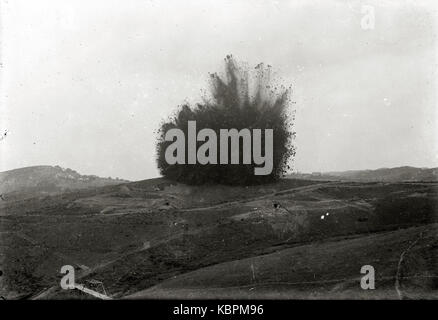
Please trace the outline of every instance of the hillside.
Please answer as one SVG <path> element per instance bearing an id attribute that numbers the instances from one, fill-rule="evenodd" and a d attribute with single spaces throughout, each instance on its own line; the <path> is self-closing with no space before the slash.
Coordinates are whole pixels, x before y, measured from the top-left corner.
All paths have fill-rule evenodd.
<path id="1" fill-rule="evenodd" d="M 273 184 L 246 187 L 208 186 L 188 186 L 162 179 L 152 179 L 143 181 L 76 191 L 42 198 L 32 198 L 21 201 L 3 201 L 0 205 L 0 237 L 1 241 L 0 266 L 4 273 L 0 294 L 10 299 L 90 298 L 78 292 L 61 290 L 59 286 L 61 265 L 75 265 L 78 282 L 86 285 L 101 281 L 112 298 L 197 297 L 300 298 L 398 298 L 400 289 L 407 297 L 431 298 L 437 287 L 437 269 L 436 251 L 438 247 L 436 232 L 438 197 L 438 184 L 431 182 L 406 182 L 402 183 L 319 181 L 285 179 Z M 365 293 L 357 286 L 361 264 L 371 264 L 376 266 L 378 290 Z M 398 267 L 400 257 L 409 248 L 403 263 Z M 394 289 L 397 280 L 400 288 Z"/>
<path id="2" fill-rule="evenodd" d="M 168 279 L 156 285 L 128 296 L 127 299 L 157 299 L 162 298 L 183 299 L 187 298 L 200 299 L 231 299 L 236 296 L 246 299 L 375 299 L 397 299 L 401 298 L 430 299 L 438 299 L 438 292 L 436 292 L 436 275 L 432 269 L 438 267 L 435 258 L 438 254 L 436 235 L 438 231 L 438 225 L 423 226 L 342 239 L 330 239 L 326 241 L 280 249 L 275 252 L 209 266 Z M 359 287 L 361 266 L 372 264 L 377 271 L 376 290 L 363 290 Z M 413 243 L 415 243 L 406 256 L 400 269 L 397 268 L 401 255 Z M 396 284 L 397 279 L 399 284 L 397 291 Z"/>
<path id="3" fill-rule="evenodd" d="M 92 175 L 82 175 L 75 171 L 70 169 L 65 169 L 58 166 L 33 166 L 0 172 L 0 193 L 4 196 L 11 193 L 19 194 L 22 196 L 27 195 L 29 196 L 41 194 L 50 194 L 64 192 L 70 190 L 74 190 L 88 188 L 102 187 L 102 186 L 119 184 L 128 181 L 119 179 L 103 178 Z"/>
<path id="4" fill-rule="evenodd" d="M 382 168 L 374 170 L 361 170 L 339 171 L 335 172 L 313 173 L 312 174 L 300 173 L 292 174 L 288 177 L 298 179 L 323 180 L 340 180 L 349 181 L 378 182 L 376 181 L 385 182 L 419 181 L 438 181 L 438 168 L 420 168 L 405 166 L 404 167 L 390 168 Z"/>

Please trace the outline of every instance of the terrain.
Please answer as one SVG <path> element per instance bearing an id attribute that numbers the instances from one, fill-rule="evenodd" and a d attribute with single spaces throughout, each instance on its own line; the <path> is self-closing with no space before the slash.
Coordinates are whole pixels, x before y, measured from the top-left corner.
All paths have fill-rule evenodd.
<path id="1" fill-rule="evenodd" d="M 76 282 L 92 287 L 96 283 L 102 283 L 108 296 L 119 299 L 193 298 L 378 299 L 438 299 L 438 223 L 437 219 L 438 185 L 437 181 L 378 182 L 283 179 L 276 183 L 258 186 L 234 187 L 216 185 L 188 186 L 161 179 L 156 179 L 68 191 L 60 194 L 40 195 L 24 198 L 7 198 L 0 202 L 0 266 L 3 274 L 0 278 L 0 295 L 7 299 L 85 299 L 94 298 L 77 290 L 62 290 L 59 285 L 62 265 L 73 265 L 76 271 Z M 362 265 L 373 265 L 376 273 L 376 290 L 363 290 L 360 286 Z"/>
<path id="2" fill-rule="evenodd" d="M 98 187 L 123 183 L 129 181 L 120 179 L 104 178 L 93 175 L 82 175 L 72 169 L 66 168 L 62 168 L 58 166 L 33 166 L 0 172 L 0 193 L 3 199 L 7 196 L 10 198 L 21 198 L 32 197 L 36 195 L 46 195 L 66 192 L 74 190 Z"/>
<path id="3" fill-rule="evenodd" d="M 353 170 L 337 172 L 328 172 L 322 173 L 316 172 L 311 174 L 303 173 L 296 173 L 289 176 L 290 178 L 316 180 L 335 180 L 348 181 L 377 182 L 398 182 L 421 181 L 438 181 L 438 168 L 419 168 L 407 166 L 402 167 L 390 168 L 382 168 L 374 170 Z"/>

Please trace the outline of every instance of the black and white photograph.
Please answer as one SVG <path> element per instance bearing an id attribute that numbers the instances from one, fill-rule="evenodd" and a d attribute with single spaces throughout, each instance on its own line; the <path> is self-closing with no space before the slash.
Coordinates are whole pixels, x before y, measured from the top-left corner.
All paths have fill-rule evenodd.
<path id="1" fill-rule="evenodd" d="M 231 315 L 260 316 L 268 312 L 267 301 L 332 300 L 438 300 L 438 3 L 433 0 L 128 0 L 0 0 L 0 300 L 86 300 L 171 301 L 163 315 L 195 319 Z M 196 306 L 195 301 L 210 301 L 215 307 Z"/>

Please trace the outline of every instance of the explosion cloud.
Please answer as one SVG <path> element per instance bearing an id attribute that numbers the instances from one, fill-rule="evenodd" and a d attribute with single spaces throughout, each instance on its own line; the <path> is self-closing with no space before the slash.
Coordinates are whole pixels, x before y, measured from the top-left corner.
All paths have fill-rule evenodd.
<path id="1" fill-rule="evenodd" d="M 187 104 L 182 105 L 169 119 L 161 124 L 158 133 L 158 140 L 156 148 L 158 169 L 164 177 L 180 182 L 197 185 L 208 183 L 215 183 L 233 185 L 247 185 L 274 182 L 287 172 L 289 160 L 295 156 L 293 121 L 293 112 L 290 108 L 290 89 L 281 85 L 277 86 L 273 83 L 271 67 L 261 63 L 252 70 L 246 67 L 239 66 L 231 55 L 225 58 L 225 74 L 222 78 L 216 73 L 210 75 L 210 95 L 205 97 L 202 102 L 192 107 Z M 197 132 L 205 128 L 213 129 L 218 136 L 221 129 L 249 129 L 252 133 L 252 129 L 273 129 L 273 169 L 269 175 L 254 175 L 254 168 L 259 167 L 253 162 L 244 164 L 242 142 L 240 141 L 239 155 L 240 159 L 239 164 L 218 164 L 198 164 L 170 164 L 166 161 L 165 154 L 167 148 L 172 142 L 165 139 L 166 132 L 171 129 L 180 129 L 187 137 L 189 121 L 196 121 L 196 128 Z M 262 136 L 261 146 L 263 154 L 265 143 Z M 204 143 L 197 142 L 197 148 Z M 186 141 L 186 159 L 188 150 Z M 232 150 L 228 150 L 229 158 Z M 217 155 L 219 161 L 220 155 L 219 151 Z"/>

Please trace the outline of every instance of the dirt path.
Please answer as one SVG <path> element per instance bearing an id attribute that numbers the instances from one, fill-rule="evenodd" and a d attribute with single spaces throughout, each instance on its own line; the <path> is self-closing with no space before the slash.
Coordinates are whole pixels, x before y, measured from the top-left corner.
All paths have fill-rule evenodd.
<path id="1" fill-rule="evenodd" d="M 405 256 L 419 241 L 422 238 L 423 234 L 421 231 L 418 238 L 409 245 L 408 248 L 401 253 L 397 268 L 397 270 L 395 282 L 395 289 L 400 300 L 403 300 L 405 297 L 401 289 L 402 271 L 402 266 Z"/>
<path id="2" fill-rule="evenodd" d="M 327 186 L 332 184 L 336 184 L 336 182 L 330 183 L 324 183 L 314 184 L 306 186 L 292 188 L 279 191 L 272 192 L 261 196 L 250 198 L 222 203 L 216 205 L 212 205 L 203 207 L 196 207 L 192 208 L 180 209 L 177 211 L 186 212 L 192 212 L 208 210 L 225 208 L 233 205 L 245 203 L 260 200 L 269 199 L 275 196 L 290 193 L 288 192 L 294 191 L 298 192 L 305 191 L 310 191 L 318 188 L 322 186 Z"/>

